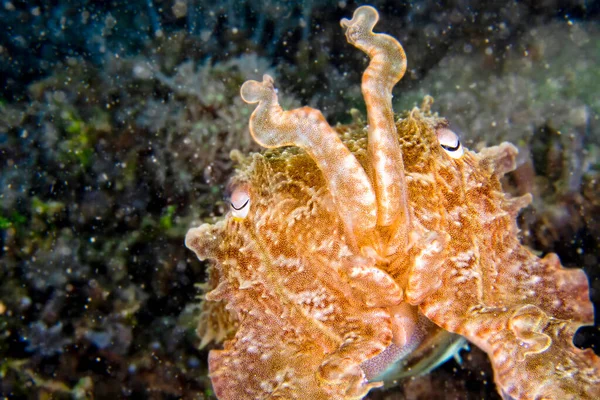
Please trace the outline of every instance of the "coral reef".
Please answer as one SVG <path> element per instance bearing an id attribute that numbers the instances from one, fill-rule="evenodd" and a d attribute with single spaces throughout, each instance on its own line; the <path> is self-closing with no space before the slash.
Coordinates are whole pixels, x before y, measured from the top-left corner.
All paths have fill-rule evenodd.
<path id="1" fill-rule="evenodd" d="M 82 381 L 96 396 L 120 395 L 119 386 L 134 394 L 148 388 L 181 395 L 183 386 L 204 393 L 202 357 L 196 349 L 197 308 L 187 306 L 194 303 L 197 291 L 194 285 L 204 275 L 200 266 L 187 266 L 181 239 L 190 220 L 222 213 L 221 190 L 218 186 L 233 167 L 229 154 L 232 149 L 253 150 L 246 129 L 249 110 L 228 101 L 255 69 L 268 66 L 253 54 L 224 63 L 177 61 L 178 52 L 171 47 L 152 56 L 112 57 L 102 69 L 77 58 L 56 66 L 54 74 L 29 86 L 28 102 L 2 104 L 1 227 L 2 261 L 0 290 L 3 310 L 0 319 L 4 333 L 0 341 L 4 370 L 0 391 L 17 397 L 33 390 L 56 395 L 76 392 Z M 174 47 L 186 39 L 178 35 L 167 39 Z M 107 368 L 119 377 L 119 385 L 106 376 Z M 194 202 L 200 209 L 187 208 Z M 164 367 L 159 360 L 170 359 Z M 46 374 L 53 368 L 52 379 Z"/>

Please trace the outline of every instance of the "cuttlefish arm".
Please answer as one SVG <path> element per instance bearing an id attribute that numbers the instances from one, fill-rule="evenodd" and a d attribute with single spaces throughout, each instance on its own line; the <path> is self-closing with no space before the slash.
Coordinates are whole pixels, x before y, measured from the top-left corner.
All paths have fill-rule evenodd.
<path id="1" fill-rule="evenodd" d="M 317 355 L 320 350 L 309 350 L 314 354 L 312 360 L 320 360 L 319 367 L 302 369 L 304 374 L 310 374 L 324 390 L 346 399 L 362 398 L 371 388 L 379 386 L 378 382 L 369 383 L 360 364 L 385 350 L 391 342 L 393 337 L 391 316 L 384 307 L 399 304 L 402 300 L 402 290 L 393 278 L 375 266 L 377 256 L 373 251 L 377 217 L 377 206 L 376 199 L 369 177 L 357 159 L 347 148 L 319 111 L 307 107 L 286 111 L 280 107 L 271 76 L 265 75 L 262 81 L 247 81 L 241 88 L 242 98 L 249 103 L 259 103 L 250 118 L 250 131 L 256 141 L 263 146 L 269 148 L 288 146 L 299 146 L 309 155 L 321 172 L 334 205 L 333 211 L 345 227 L 345 234 L 342 239 L 356 256 L 351 257 L 347 254 L 337 269 L 332 259 L 320 265 L 316 257 L 302 256 L 307 258 L 304 270 L 315 270 L 315 275 L 324 274 L 331 285 L 340 285 L 331 291 L 338 293 L 344 288 L 350 288 L 350 292 L 339 299 L 339 308 L 336 312 L 336 329 L 340 330 L 326 354 Z M 227 351 L 222 355 L 235 358 L 234 351 Z M 240 331 L 246 328 L 247 320 L 241 320 Z M 314 236 L 320 228 L 308 226 Z M 264 267 L 273 261 L 265 259 L 260 263 Z M 211 377 L 213 365 L 218 370 L 219 362 L 215 360 L 211 367 Z M 286 348 L 286 340 L 275 340 Z"/>
<path id="2" fill-rule="evenodd" d="M 399 42 L 390 35 L 379 33 L 374 33 L 373 29 L 379 18 L 378 12 L 371 6 L 362 6 L 355 11 L 352 20 L 342 19 L 341 26 L 345 29 L 348 42 L 368 54 L 371 60 L 363 75 L 361 88 L 367 109 L 368 125 L 368 145 L 369 165 L 373 174 L 373 184 L 377 199 L 378 217 L 377 222 L 379 226 L 406 229 L 410 225 L 403 161 L 392 106 L 392 89 L 403 77 L 407 65 L 405 52 Z"/>
<path id="3" fill-rule="evenodd" d="M 327 122 L 320 111 L 308 107 L 304 107 L 289 111 L 284 111 L 279 104 L 272 77 L 265 75 L 262 81 L 246 81 L 241 88 L 241 95 L 244 101 L 251 104 L 259 103 L 250 119 L 250 132 L 257 143 L 266 148 L 274 148 L 288 146 L 296 146 L 305 150 L 316 163 L 323 174 L 351 239 L 360 247 L 367 243 L 375 228 L 377 216 L 376 198 L 370 181 L 366 173 L 356 158 L 346 147 L 336 133 Z"/>

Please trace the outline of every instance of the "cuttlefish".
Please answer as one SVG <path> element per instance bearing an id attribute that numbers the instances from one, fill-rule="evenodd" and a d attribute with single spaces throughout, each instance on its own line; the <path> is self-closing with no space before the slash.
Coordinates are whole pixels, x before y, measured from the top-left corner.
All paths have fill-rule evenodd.
<path id="1" fill-rule="evenodd" d="M 199 331 L 203 344 L 224 342 L 221 349 L 210 350 L 208 361 L 211 381 L 218 399 L 359 399 L 381 384 L 386 372 L 417 354 L 425 354 L 433 340 L 450 348 L 462 337 L 489 354 L 498 391 L 507 399 L 600 399 L 600 359 L 589 349 L 580 351 L 572 342 L 576 329 L 594 321 L 587 279 L 582 269 L 564 269 L 555 253 L 541 258 L 519 243 L 516 216 L 531 200 L 531 196 L 511 197 L 503 192 L 499 178 L 515 168 L 516 148 L 508 142 L 476 152 L 465 149 L 446 121 L 430 111 L 430 98 L 420 107 L 396 116 L 392 109 L 392 89 L 406 71 L 406 56 L 400 43 L 389 35 L 372 32 L 379 17 L 374 7 L 358 7 L 351 20 L 341 20 L 348 42 L 371 57 L 362 79 L 362 91 L 367 110 L 367 123 L 331 127 L 319 110 L 305 107 L 285 112 L 280 106 L 273 79 L 266 74 L 261 81 L 246 81 L 240 90 L 244 102 L 257 105 L 250 119 L 250 131 L 255 141 L 269 150 L 239 158 L 240 167 L 231 181 L 230 211 L 220 221 L 188 230 L 185 243 L 202 260 L 211 260 Z"/>

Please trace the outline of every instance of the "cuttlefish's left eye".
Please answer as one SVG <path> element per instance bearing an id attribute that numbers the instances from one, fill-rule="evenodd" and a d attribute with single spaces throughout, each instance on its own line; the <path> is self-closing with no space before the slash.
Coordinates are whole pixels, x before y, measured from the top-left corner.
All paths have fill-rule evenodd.
<path id="1" fill-rule="evenodd" d="M 231 196 L 230 201 L 230 206 L 232 215 L 235 219 L 240 220 L 245 218 L 248 214 L 250 207 L 250 199 L 248 191 L 243 187 L 239 187 L 234 190 Z"/>
<path id="2" fill-rule="evenodd" d="M 460 158 L 464 154 L 464 150 L 457 135 L 451 130 L 447 128 L 440 128 L 436 130 L 436 134 L 441 147 L 451 157 L 456 159 Z"/>

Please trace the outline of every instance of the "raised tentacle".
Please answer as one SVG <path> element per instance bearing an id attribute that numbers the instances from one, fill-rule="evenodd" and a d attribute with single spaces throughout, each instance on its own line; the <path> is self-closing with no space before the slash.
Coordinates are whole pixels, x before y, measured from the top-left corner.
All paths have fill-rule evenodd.
<path id="1" fill-rule="evenodd" d="M 365 244 L 366 236 L 375 229 L 377 215 L 375 195 L 367 174 L 357 160 L 341 141 L 337 134 L 329 125 L 320 111 L 307 107 L 285 112 L 279 105 L 272 78 L 265 74 L 262 82 L 254 81 L 246 81 L 241 88 L 241 97 L 248 103 L 260 103 L 250 118 L 250 131 L 254 139 L 262 146 L 269 148 L 288 146 L 297 146 L 305 150 L 315 162 L 324 175 L 329 189 L 339 210 L 339 214 L 345 224 L 349 234 L 353 235 L 357 245 Z"/>
<path id="2" fill-rule="evenodd" d="M 373 33 L 372 30 L 379 18 L 377 11 L 371 6 L 362 6 L 355 11 L 352 20 L 342 19 L 341 24 L 345 29 L 348 42 L 368 54 L 371 60 L 362 77 L 362 91 L 366 103 L 368 116 L 368 151 L 377 200 L 378 212 L 377 225 L 388 226 L 408 227 L 409 217 L 403 161 L 392 109 L 392 89 L 406 72 L 406 58 L 403 48 L 397 40 L 387 34 Z"/>

